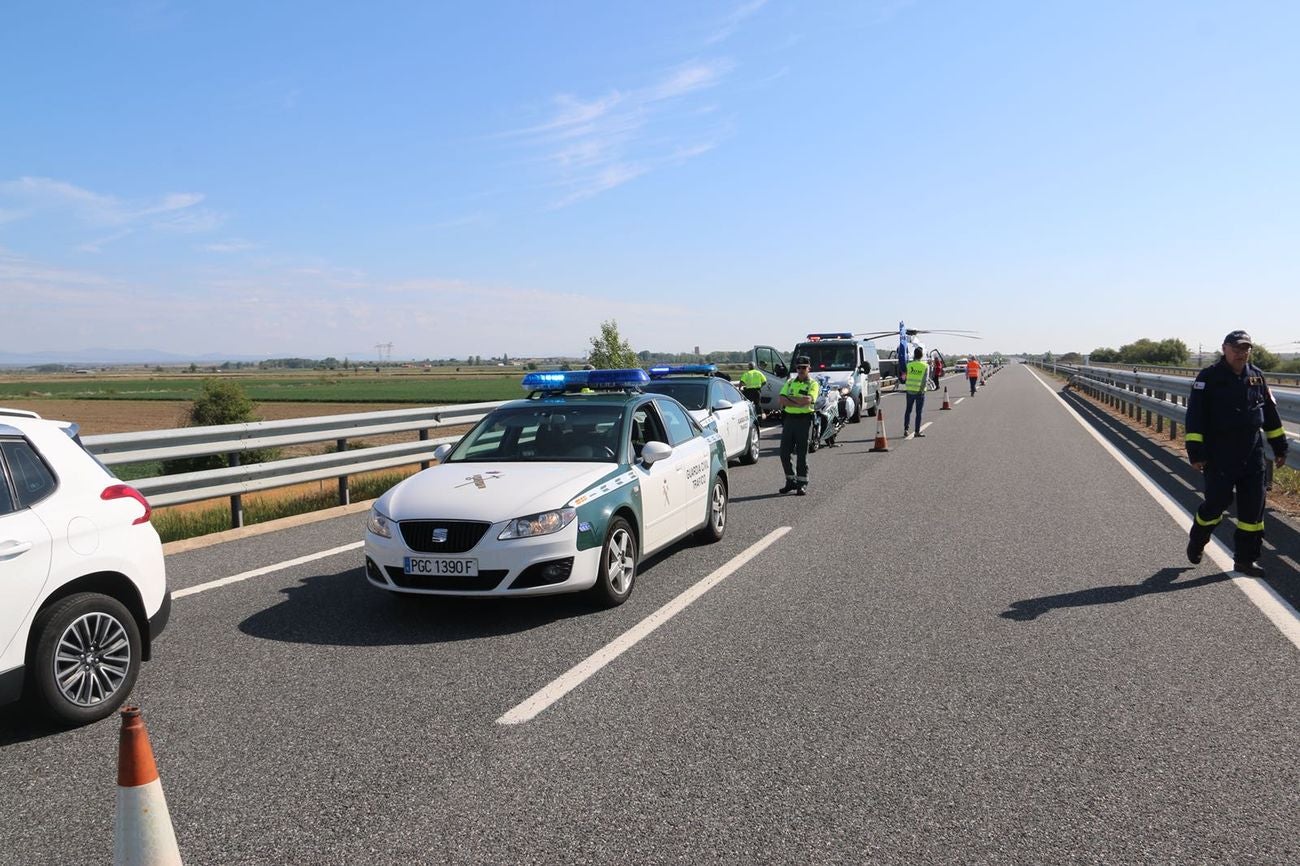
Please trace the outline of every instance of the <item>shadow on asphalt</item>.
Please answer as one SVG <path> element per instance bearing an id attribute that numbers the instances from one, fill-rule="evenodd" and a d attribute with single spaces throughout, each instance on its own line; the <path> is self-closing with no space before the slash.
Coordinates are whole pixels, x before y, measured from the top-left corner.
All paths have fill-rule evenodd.
<path id="1" fill-rule="evenodd" d="M 1164 492 L 1190 512 L 1194 512 L 1203 499 L 1202 475 L 1190 465 L 1182 454 L 1169 451 L 1128 426 L 1088 399 L 1069 391 L 1058 391 L 1061 397 L 1081 415 L 1098 433 L 1142 470 Z M 1264 581 L 1294 608 L 1300 608 L 1300 572 L 1278 555 L 1284 555 L 1294 562 L 1300 562 L 1300 531 L 1270 507 L 1266 512 L 1265 550 L 1260 562 L 1267 576 Z M 1231 550 L 1234 527 L 1231 520 L 1225 518 L 1214 535 Z M 1183 541 L 1169 551 L 1170 558 L 1185 562 Z M 1192 486 L 1191 490 L 1174 480 L 1174 476 Z M 1235 516 L 1235 509 L 1229 509 L 1228 517 Z"/>
<path id="2" fill-rule="evenodd" d="M 1192 570 L 1191 566 L 1179 568 L 1164 568 L 1138 584 L 1103 586 L 1013 602 L 1008 610 L 999 615 L 1004 618 L 1019 621 L 1031 621 L 1048 612 L 1059 609 L 1119 603 L 1150 594 L 1199 588 L 1228 580 L 1229 576 L 1223 573 L 1203 576 L 1189 581 L 1176 582 L 1181 575 Z"/>
<path id="3" fill-rule="evenodd" d="M 251 616 L 239 624 L 239 630 L 250 636 L 283 642 L 341 646 L 388 646 L 442 643 L 525 632 L 560 620 L 591 614 L 597 609 L 578 594 L 523 598 L 472 598 L 391 593 L 368 584 L 360 567 L 342 572 L 309 577 L 280 591 L 286 597 L 281 603 Z"/>
<path id="4" fill-rule="evenodd" d="M 253 637 L 283 642 L 335 646 L 395 646 L 445 643 L 520 633 L 559 621 L 606 612 L 582 592 L 515 598 L 443 596 L 394 593 L 369 585 L 360 567 L 333 574 L 312 576 L 280 591 L 285 601 L 250 616 L 239 624 L 240 631 Z M 689 538 L 655 554 L 638 564 L 637 581 L 649 574 L 656 563 L 681 547 Z"/>
<path id="5" fill-rule="evenodd" d="M 0 709 L 0 746 L 12 745 L 18 742 L 28 742 L 68 731 L 66 727 L 47 722 L 28 707 L 26 701 L 13 703 Z"/>

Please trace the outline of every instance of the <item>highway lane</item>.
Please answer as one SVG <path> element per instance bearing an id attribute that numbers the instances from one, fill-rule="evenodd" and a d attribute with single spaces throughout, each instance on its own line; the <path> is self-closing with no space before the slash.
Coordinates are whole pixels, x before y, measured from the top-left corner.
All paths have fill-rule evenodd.
<path id="1" fill-rule="evenodd" d="M 573 598 L 487 603 L 391 599 L 363 584 L 355 550 L 178 599 L 173 621 L 137 686 L 184 855 L 190 863 L 628 862 L 1295 862 L 1299 825 L 1296 648 L 1208 561 L 1193 569 L 1182 560 L 1183 531 L 1024 367 L 1009 367 L 949 413 L 930 394 L 925 440 L 891 440 L 889 454 L 870 454 L 875 419 L 850 427 L 841 447 L 813 454 L 810 497 L 782 497 L 772 429 L 758 467 L 735 467 L 729 535 L 718 546 L 684 546 L 649 563 L 629 604 L 599 613 Z M 116 723 L 49 734 L 10 713 L 0 719 L 0 864 L 106 862 L 111 845 Z M 364 515 L 353 515 L 168 557 L 174 587 L 194 585 L 359 540 Z M 532 721 L 514 727 L 496 724 L 503 713 L 781 526 L 791 531 Z M 885 396 L 889 433 L 900 431 L 902 396 Z"/>

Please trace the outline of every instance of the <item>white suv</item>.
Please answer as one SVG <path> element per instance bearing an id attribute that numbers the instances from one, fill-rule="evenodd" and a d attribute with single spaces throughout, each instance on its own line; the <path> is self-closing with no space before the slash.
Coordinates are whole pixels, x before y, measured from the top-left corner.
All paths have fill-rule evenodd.
<path id="1" fill-rule="evenodd" d="M 149 522 L 151 508 L 139 492 L 122 483 L 81 446 L 74 424 L 41 419 L 36 413 L 0 408 L 0 705 L 17 700 L 25 694 L 50 717 L 66 724 L 82 724 L 109 716 L 123 703 L 138 676 L 141 661 L 149 658 L 151 642 L 166 625 L 171 605 L 159 535 Z"/>

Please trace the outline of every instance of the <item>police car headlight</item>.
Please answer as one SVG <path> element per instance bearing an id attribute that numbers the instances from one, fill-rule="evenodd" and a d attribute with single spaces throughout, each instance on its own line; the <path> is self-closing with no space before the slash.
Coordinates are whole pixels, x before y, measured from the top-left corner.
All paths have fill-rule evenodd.
<path id="1" fill-rule="evenodd" d="M 561 509 L 543 512 L 510 520 L 497 539 L 525 538 L 555 533 L 567 527 L 576 517 L 576 508 L 567 507 Z"/>
<path id="2" fill-rule="evenodd" d="M 369 514 L 367 526 L 368 531 L 378 536 L 385 538 L 391 538 L 391 521 L 387 517 L 377 510 L 372 508 Z"/>

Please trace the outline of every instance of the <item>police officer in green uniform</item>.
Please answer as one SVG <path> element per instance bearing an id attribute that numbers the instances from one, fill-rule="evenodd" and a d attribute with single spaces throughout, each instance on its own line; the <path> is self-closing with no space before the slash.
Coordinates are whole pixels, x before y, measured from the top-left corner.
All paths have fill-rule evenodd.
<path id="1" fill-rule="evenodd" d="M 1285 464 L 1288 444 L 1275 401 L 1265 381 L 1263 372 L 1249 361 L 1253 340 L 1244 330 L 1234 330 L 1224 338 L 1222 359 L 1199 372 L 1187 401 L 1184 439 L 1190 463 L 1205 475 L 1205 499 L 1194 515 L 1186 553 L 1190 562 L 1199 564 L 1205 547 L 1228 506 L 1236 499 L 1236 530 L 1234 536 L 1234 570 L 1246 575 L 1262 578 L 1263 569 L 1255 563 L 1260 556 L 1264 531 L 1264 514 L 1269 466 L 1263 449 L 1267 440 L 1277 468 Z"/>
<path id="2" fill-rule="evenodd" d="M 740 375 L 739 380 L 743 395 L 752 402 L 759 417 L 762 418 L 761 397 L 761 389 L 766 381 L 764 374 L 756 368 L 754 363 L 750 362 L 746 371 Z"/>
<path id="3" fill-rule="evenodd" d="M 783 425 L 780 452 L 780 457 L 787 481 L 779 492 L 783 494 L 793 491 L 798 495 L 805 495 L 808 481 L 807 459 L 814 408 L 820 389 L 819 383 L 810 377 L 810 359 L 803 355 L 795 359 L 796 377 L 788 380 L 780 391 L 779 404 L 783 412 Z M 797 459 L 792 465 L 792 456 Z"/>

